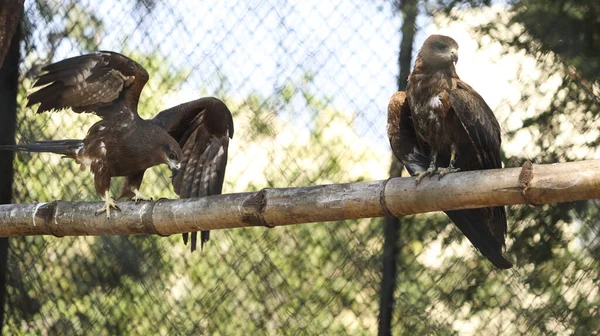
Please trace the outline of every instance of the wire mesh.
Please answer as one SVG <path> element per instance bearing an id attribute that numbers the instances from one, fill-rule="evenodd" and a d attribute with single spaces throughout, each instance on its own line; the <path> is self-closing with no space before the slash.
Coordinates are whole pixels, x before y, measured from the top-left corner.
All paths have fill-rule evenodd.
<path id="1" fill-rule="evenodd" d="M 16 142 L 83 137 L 97 117 L 66 112 L 36 115 L 34 109 L 26 107 L 26 95 L 43 64 L 96 50 L 114 50 L 141 62 L 151 75 L 140 101 L 140 115 L 147 118 L 166 108 L 210 94 L 223 99 L 234 114 L 236 133 L 230 145 L 224 193 L 260 190 L 265 187 L 286 187 L 385 179 L 392 161 L 385 129 L 388 98 L 395 92 L 401 17 L 394 2 L 346 1 L 235 1 L 173 2 L 152 0 L 66 1 L 26 1 Z M 8 334 L 182 334 L 373 334 L 377 331 L 383 238 L 381 218 L 265 229 L 258 228 L 215 231 L 203 251 L 190 253 L 179 236 L 83 237 L 26 237 L 10 239 L 7 309 L 3 331 Z M 507 254 L 517 265 L 512 271 L 497 271 L 476 252 L 442 213 L 403 217 L 392 328 L 397 335 L 424 332 L 428 334 L 592 334 L 600 331 L 598 200 L 559 205 L 510 207 Z M 451 15 L 419 16 L 416 46 L 430 33 L 439 31 L 457 38 L 461 47 L 458 74 L 480 92 L 493 108 L 502 124 L 507 167 L 520 165 L 527 158 L 540 163 L 598 157 L 597 104 L 572 106 L 562 121 L 571 129 L 556 129 L 553 123 L 528 122 L 532 118 L 544 114 L 553 94 L 562 89 L 560 77 L 552 87 L 558 61 L 520 54 L 506 47 L 510 34 L 473 28 L 491 22 L 508 22 L 502 8 L 468 9 L 458 7 Z M 19 153 L 15 162 L 14 203 L 97 199 L 91 173 L 80 171 L 78 164 L 51 154 Z M 175 198 L 165 166 L 147 172 L 140 192 L 148 196 Z M 550 134 L 547 128 L 554 131 L 550 139 L 562 139 L 555 147 L 541 136 Z M 584 129 L 576 138 L 565 132 Z M 111 188 L 115 194 L 120 182 L 114 181 Z M 490 81 L 497 77 L 504 87 Z M 551 87 L 539 87 L 539 80 Z"/>

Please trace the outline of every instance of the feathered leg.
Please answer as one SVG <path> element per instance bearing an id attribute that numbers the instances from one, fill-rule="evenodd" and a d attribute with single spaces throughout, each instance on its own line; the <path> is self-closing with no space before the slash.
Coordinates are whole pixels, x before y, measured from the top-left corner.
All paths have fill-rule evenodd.
<path id="1" fill-rule="evenodd" d="M 457 147 L 454 143 L 451 146 L 451 155 L 449 165 L 447 168 L 441 168 L 438 170 L 439 174 L 439 179 L 448 174 L 460 171 L 460 168 L 455 168 L 454 165 L 456 161 L 457 156 L 458 152 Z"/>
<path id="2" fill-rule="evenodd" d="M 130 199 L 136 202 L 143 201 L 152 201 L 154 198 L 144 196 L 139 190 L 141 185 L 145 170 L 144 171 L 138 172 L 134 174 L 127 176 L 125 182 L 122 187 L 120 195 L 118 199 Z"/>

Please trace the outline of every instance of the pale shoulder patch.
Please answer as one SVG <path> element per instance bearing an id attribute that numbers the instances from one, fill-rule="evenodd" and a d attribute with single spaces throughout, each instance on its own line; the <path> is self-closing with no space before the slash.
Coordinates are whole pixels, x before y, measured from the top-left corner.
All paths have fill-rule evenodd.
<path id="1" fill-rule="evenodd" d="M 100 142 L 99 146 L 101 154 L 105 156 L 106 156 L 106 147 L 104 142 Z"/>
<path id="2" fill-rule="evenodd" d="M 84 155 L 81 161 L 81 169 L 83 170 L 87 167 L 91 166 L 92 162 L 91 158 L 90 157 L 86 155 L 85 157 Z"/>
<path id="3" fill-rule="evenodd" d="M 433 97 L 429 100 L 429 106 L 434 109 L 441 108 L 443 104 L 439 96 L 437 95 Z"/>

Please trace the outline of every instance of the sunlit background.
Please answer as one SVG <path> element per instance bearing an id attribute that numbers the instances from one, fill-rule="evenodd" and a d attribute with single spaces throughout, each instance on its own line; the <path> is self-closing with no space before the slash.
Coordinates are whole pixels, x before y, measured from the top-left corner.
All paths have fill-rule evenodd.
<path id="1" fill-rule="evenodd" d="M 96 50 L 120 51 L 143 65 L 151 75 L 140 102 L 140 115 L 150 117 L 164 109 L 206 95 L 222 98 L 234 114 L 235 135 L 231 143 L 223 193 L 253 191 L 268 188 L 387 179 L 393 159 L 386 135 L 387 102 L 398 88 L 400 32 L 405 16 L 402 3 L 419 3 L 413 57 L 427 35 L 437 33 L 451 36 L 459 43 L 458 75 L 480 93 L 494 111 L 502 127 L 505 166 L 519 166 L 527 159 L 540 163 L 600 158 L 598 134 L 600 49 L 599 17 L 600 7 L 593 0 L 550 4 L 545 1 L 375 1 L 169 1 L 153 0 L 67 1 L 38 0 L 25 2 L 17 138 L 17 142 L 82 137 L 98 117 L 67 112 L 37 115 L 26 104 L 26 96 L 43 64 Z M 253 334 L 368 335 L 377 333 L 382 274 L 383 219 L 377 218 L 266 229 L 256 228 L 215 231 L 202 252 L 190 253 L 179 237 L 27 237 L 10 239 L 7 313 L 3 329 L 6 334 L 183 335 Z M 506 256 L 516 264 L 512 270 L 496 271 L 440 212 L 402 218 L 392 329 L 393 334 L 455 334 L 584 335 L 600 333 L 600 253 L 597 200 L 535 207 L 519 206 L 509 208 Z M 63 200 L 97 200 L 91 174 L 57 155 L 20 153 L 15 157 L 14 203 L 30 203 Z M 155 167 L 146 174 L 141 191 L 148 196 L 174 198 L 167 167 Z M 112 191 L 117 192 L 120 181 L 114 181 Z"/>

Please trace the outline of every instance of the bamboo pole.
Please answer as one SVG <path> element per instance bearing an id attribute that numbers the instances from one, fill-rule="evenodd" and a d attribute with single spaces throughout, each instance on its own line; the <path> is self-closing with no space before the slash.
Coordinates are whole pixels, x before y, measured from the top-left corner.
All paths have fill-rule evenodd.
<path id="1" fill-rule="evenodd" d="M 529 161 L 522 167 L 458 173 L 449 174 L 440 180 L 436 177 L 424 180 L 416 187 L 414 178 L 393 178 L 381 181 L 338 184 L 291 188 L 269 188 L 256 192 L 226 194 L 201 198 L 134 203 L 129 201 L 117 202 L 122 211 L 114 213 L 109 222 L 104 215 L 95 216 L 95 212 L 104 203 L 96 202 L 70 202 L 56 201 L 48 203 L 0 205 L 0 236 L 51 235 L 60 236 L 149 234 L 168 235 L 185 232 L 255 226 L 273 227 L 291 224 L 377 217 L 388 215 L 399 216 L 436 211 L 520 204 L 529 204 L 533 205 L 600 198 L 600 159 L 556 164 L 532 165 Z"/>

